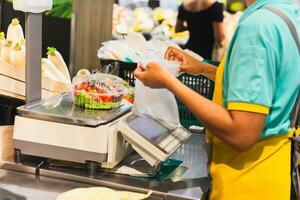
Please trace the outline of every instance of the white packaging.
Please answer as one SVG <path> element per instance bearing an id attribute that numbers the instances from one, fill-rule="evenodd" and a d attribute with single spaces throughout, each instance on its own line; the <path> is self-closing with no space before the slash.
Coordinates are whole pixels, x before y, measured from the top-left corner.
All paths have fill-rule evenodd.
<path id="1" fill-rule="evenodd" d="M 180 126 L 180 123 L 177 103 L 175 97 L 173 93 L 166 89 L 153 89 L 145 86 L 142 82 L 137 79 L 135 83 L 135 99 L 133 109 L 133 113 L 139 116 L 145 115 L 169 123 L 167 124 L 172 124 L 174 128 Z M 159 64 L 164 67 L 174 76 L 178 76 L 179 63 L 166 61 L 167 60 L 148 60 L 144 62 L 144 66 L 147 66 L 147 63 L 153 61 Z"/>
<path id="2" fill-rule="evenodd" d="M 35 13 L 41 13 L 45 11 L 53 9 L 52 8 L 52 0 L 13 0 L 13 6 L 14 10 L 19 10 L 19 11 Z"/>

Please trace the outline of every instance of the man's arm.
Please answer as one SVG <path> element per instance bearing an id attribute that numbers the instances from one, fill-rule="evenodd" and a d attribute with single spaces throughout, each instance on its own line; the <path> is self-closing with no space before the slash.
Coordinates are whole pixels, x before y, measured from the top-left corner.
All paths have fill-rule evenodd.
<path id="1" fill-rule="evenodd" d="M 174 77 L 169 77 L 165 82 L 165 86 L 177 96 L 194 114 L 197 118 L 201 120 L 208 129 L 216 136 L 225 142 L 233 148 L 239 151 L 245 151 L 249 149 L 259 141 L 262 132 L 265 124 L 266 115 L 248 112 L 240 111 L 229 111 L 221 106 L 203 97 L 186 86 Z"/>

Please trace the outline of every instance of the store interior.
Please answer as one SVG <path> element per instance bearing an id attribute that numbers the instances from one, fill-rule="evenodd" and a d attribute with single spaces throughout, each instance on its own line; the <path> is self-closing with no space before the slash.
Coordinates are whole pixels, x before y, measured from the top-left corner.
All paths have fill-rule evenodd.
<path id="1" fill-rule="evenodd" d="M 165 61 L 166 52 L 169 47 L 174 47 L 185 51 L 192 34 L 186 29 L 177 32 L 179 9 L 184 0 L 43 0 L 45 4 L 38 7 L 25 7 L 22 3 L 17 7 L 18 0 L 0 0 L 0 200 L 56 200 L 68 200 L 69 191 L 79 196 L 87 193 L 101 196 L 103 200 L 108 199 L 136 200 L 143 199 L 187 200 L 198 199 L 209 189 L 209 182 L 205 144 L 206 138 L 204 125 L 181 100 L 166 89 L 151 89 L 135 79 L 134 70 L 144 64 L 154 60 L 168 67 L 182 83 L 207 99 L 212 100 L 216 82 L 203 75 L 192 75 L 185 73 L 178 73 L 178 63 Z M 222 7 L 224 32 L 221 46 L 213 45 L 211 57 L 207 59 L 194 52 L 188 51 L 192 57 L 217 67 L 223 58 L 246 7 L 245 0 L 218 0 Z M 140 118 L 136 113 L 148 115 Z M 47 2 L 52 6 L 43 8 Z M 175 138 L 177 142 L 169 142 Z M 32 8 L 42 9 L 37 11 Z"/>

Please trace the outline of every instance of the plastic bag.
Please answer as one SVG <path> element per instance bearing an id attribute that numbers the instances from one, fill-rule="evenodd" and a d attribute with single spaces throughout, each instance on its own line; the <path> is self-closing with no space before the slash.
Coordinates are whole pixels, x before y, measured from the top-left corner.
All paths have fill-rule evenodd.
<path id="1" fill-rule="evenodd" d="M 142 82 L 137 79 L 135 85 L 135 99 L 134 103 L 133 112 L 134 113 L 139 116 L 145 115 L 166 122 L 174 128 L 180 126 L 180 123 L 177 103 L 175 97 L 173 93 L 166 89 L 153 89 L 145 86 Z M 149 61 L 154 61 L 167 69 L 172 75 L 177 76 L 178 74 L 179 63 L 175 62 L 171 62 L 164 60 L 158 60 L 148 59 L 146 57 L 143 65 L 146 66 Z"/>
<path id="2" fill-rule="evenodd" d="M 103 59 L 110 59 L 128 62 L 137 62 L 139 58 L 135 51 L 133 51 L 130 45 L 127 40 L 112 40 L 114 41 L 109 41 L 102 44 L 103 45 L 98 51 L 98 58 Z"/>

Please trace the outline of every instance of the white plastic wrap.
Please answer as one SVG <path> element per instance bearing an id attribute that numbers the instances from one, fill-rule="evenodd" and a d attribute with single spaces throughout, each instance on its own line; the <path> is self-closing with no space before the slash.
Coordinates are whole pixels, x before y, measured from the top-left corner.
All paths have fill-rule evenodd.
<path id="1" fill-rule="evenodd" d="M 154 89 L 147 87 L 140 81 L 136 79 L 135 88 L 135 99 L 134 103 L 133 112 L 134 113 L 139 116 L 146 115 L 151 117 L 157 119 L 167 122 L 170 124 L 174 125 L 174 128 L 180 125 L 178 109 L 177 103 L 175 97 L 173 93 L 166 89 Z M 179 68 L 179 63 L 164 60 L 162 55 L 152 49 L 148 49 L 143 52 L 143 56 L 141 62 L 143 67 L 146 67 L 148 63 L 152 61 L 159 64 L 167 69 L 173 76 L 177 76 Z"/>

